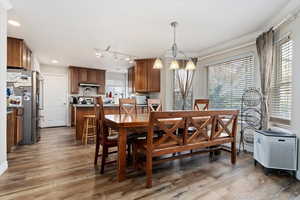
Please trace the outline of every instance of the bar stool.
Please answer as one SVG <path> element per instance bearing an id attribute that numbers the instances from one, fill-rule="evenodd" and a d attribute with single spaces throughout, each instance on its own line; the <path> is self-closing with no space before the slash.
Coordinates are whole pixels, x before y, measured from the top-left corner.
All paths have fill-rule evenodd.
<path id="1" fill-rule="evenodd" d="M 87 144 L 89 139 L 92 138 L 94 142 L 95 140 L 96 142 L 96 115 L 84 115 L 84 124 L 82 138 L 82 144 Z"/>

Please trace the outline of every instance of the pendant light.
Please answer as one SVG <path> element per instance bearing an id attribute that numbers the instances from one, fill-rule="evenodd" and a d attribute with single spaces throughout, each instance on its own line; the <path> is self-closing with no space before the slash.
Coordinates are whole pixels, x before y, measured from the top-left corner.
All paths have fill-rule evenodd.
<path id="1" fill-rule="evenodd" d="M 163 64 L 161 59 L 160 58 L 156 58 L 156 59 L 153 66 L 154 69 L 162 69 L 163 68 Z"/>
<path id="2" fill-rule="evenodd" d="M 195 70 L 196 67 L 194 63 L 190 58 L 186 65 L 186 68 L 184 69 L 189 70 Z"/>
<path id="3" fill-rule="evenodd" d="M 168 69 L 175 70 L 179 69 L 179 65 L 176 59 L 172 60 L 172 61 L 170 65 L 170 68 Z"/>
<path id="4" fill-rule="evenodd" d="M 171 49 L 167 50 L 165 53 L 168 51 L 170 52 L 171 51 L 172 56 L 171 60 L 172 59 L 169 69 L 172 70 L 176 70 L 180 68 L 178 61 L 178 55 L 182 55 L 180 56 L 185 58 L 184 59 L 188 61 L 185 67 L 185 70 L 195 70 L 196 68 L 195 64 L 194 63 L 191 58 L 188 58 L 185 54 L 185 53 L 179 50 L 178 49 L 176 42 L 176 27 L 178 26 L 178 22 L 175 21 L 170 24 L 173 29 L 173 43 Z M 163 68 L 163 64 L 161 58 L 163 56 L 156 58 L 156 59 L 153 66 L 154 69 L 161 69 Z M 169 56 L 165 56 L 163 57 L 167 57 Z"/>

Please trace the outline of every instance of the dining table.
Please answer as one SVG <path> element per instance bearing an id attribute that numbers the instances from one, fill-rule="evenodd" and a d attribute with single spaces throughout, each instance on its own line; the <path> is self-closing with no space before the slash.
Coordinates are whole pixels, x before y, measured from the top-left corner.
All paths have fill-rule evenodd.
<path id="1" fill-rule="evenodd" d="M 129 130 L 135 128 L 144 128 L 148 127 L 149 121 L 149 113 L 144 113 L 140 114 L 121 114 L 105 115 L 104 123 L 107 128 L 110 128 L 114 130 L 118 130 L 119 134 L 118 141 L 118 146 L 117 167 L 117 177 L 118 181 L 122 181 L 126 179 L 126 154 L 127 138 Z M 138 134 L 140 133 L 135 133 Z"/>
<path id="2" fill-rule="evenodd" d="M 127 137 L 129 132 L 131 133 L 133 129 L 146 129 L 149 125 L 150 121 L 149 120 L 150 113 L 143 113 L 141 114 L 119 114 L 105 115 L 104 124 L 107 128 L 111 128 L 112 130 L 116 130 L 119 132 L 118 143 L 117 169 L 117 178 L 119 182 L 125 180 L 126 178 L 126 155 Z M 199 117 L 199 120 L 203 121 L 207 120 L 207 117 Z M 144 134 L 144 132 L 138 131 L 139 132 L 133 134 Z M 171 120 L 176 120 L 178 119 L 174 118 Z"/>

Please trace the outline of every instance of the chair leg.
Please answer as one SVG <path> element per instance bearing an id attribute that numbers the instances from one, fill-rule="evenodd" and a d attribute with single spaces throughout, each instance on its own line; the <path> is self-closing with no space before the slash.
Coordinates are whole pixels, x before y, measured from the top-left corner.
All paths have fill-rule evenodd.
<path id="1" fill-rule="evenodd" d="M 231 162 L 232 164 L 236 164 L 236 155 L 237 157 L 236 150 L 236 142 L 232 142 L 231 145 Z"/>
<path id="2" fill-rule="evenodd" d="M 99 139 L 96 134 L 96 143 L 95 154 L 94 165 L 97 165 L 99 154 L 100 144 Z"/>
<path id="3" fill-rule="evenodd" d="M 83 126 L 82 135 L 82 144 L 84 144 L 85 138 L 86 129 L 86 125 L 84 122 Z"/>
<path id="4" fill-rule="evenodd" d="M 151 188 L 152 186 L 152 157 L 151 153 L 147 153 L 146 169 L 147 181 L 146 186 L 147 188 Z"/>
<path id="5" fill-rule="evenodd" d="M 134 142 L 132 146 L 133 148 L 132 156 L 133 158 L 133 163 L 134 169 L 136 169 L 137 171 L 138 167 L 138 161 L 137 163 L 138 158 L 137 155 L 138 157 L 137 152 L 137 148 L 135 143 Z"/>
<path id="6" fill-rule="evenodd" d="M 128 158 L 126 159 L 131 160 L 131 149 L 133 144 L 132 143 L 128 143 L 127 148 L 128 154 Z"/>
<path id="7" fill-rule="evenodd" d="M 100 173 L 103 174 L 104 173 L 104 169 L 106 161 L 106 157 L 108 156 L 108 147 L 104 145 L 103 147 L 102 158 L 101 165 L 101 169 Z"/>

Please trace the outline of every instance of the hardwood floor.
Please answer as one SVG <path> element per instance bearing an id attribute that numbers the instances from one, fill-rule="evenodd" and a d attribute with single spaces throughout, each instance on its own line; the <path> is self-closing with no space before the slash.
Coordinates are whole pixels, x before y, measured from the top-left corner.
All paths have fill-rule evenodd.
<path id="1" fill-rule="evenodd" d="M 258 166 L 254 167 L 253 161 L 249 154 L 242 154 L 238 157 L 236 166 L 230 165 L 230 154 L 224 153 L 215 161 L 210 162 L 206 154 L 171 162 L 156 166 L 153 173 L 153 188 L 149 189 L 144 188 L 146 178 L 143 172 L 137 172 L 129 170 L 129 177 L 126 181 L 118 183 L 116 179 L 116 165 L 108 166 L 104 175 L 100 175 L 98 168 L 94 168 L 93 162 L 94 156 L 94 145 L 81 146 L 75 143 L 75 129 L 66 128 L 42 129 L 42 140 L 37 144 L 29 146 L 23 146 L 8 155 L 9 168 L 0 178 L 0 199 L 26 200 L 41 199 L 127 199 L 203 199 L 214 200 L 223 199 L 238 200 L 283 199 L 300 199 L 300 182 L 286 175 L 273 174 L 269 176 L 264 175 L 262 168 Z"/>

